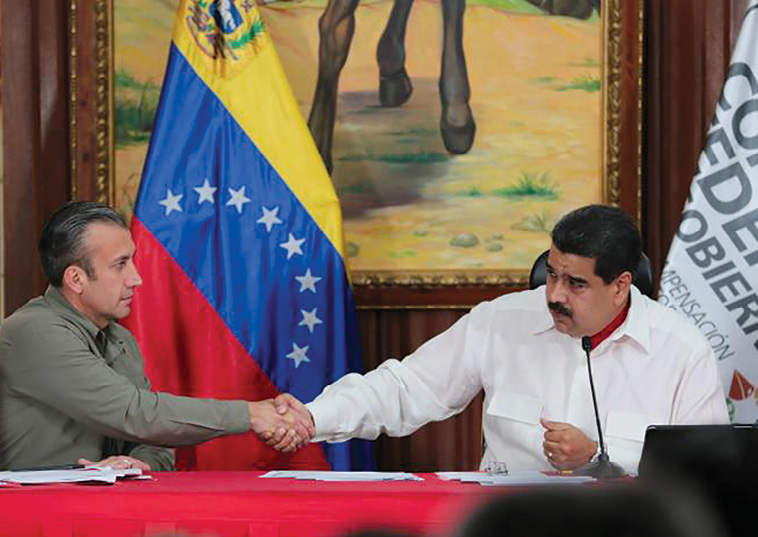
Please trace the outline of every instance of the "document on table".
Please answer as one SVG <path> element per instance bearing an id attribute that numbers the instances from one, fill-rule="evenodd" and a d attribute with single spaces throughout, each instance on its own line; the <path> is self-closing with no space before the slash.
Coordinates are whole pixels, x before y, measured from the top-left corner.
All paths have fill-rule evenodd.
<path id="1" fill-rule="evenodd" d="M 438 472 L 436 475 L 443 480 L 459 481 L 467 483 L 476 483 L 486 486 L 508 486 L 531 485 L 580 484 L 594 481 L 594 477 L 580 476 L 569 474 L 547 474 L 537 471 L 518 471 L 505 474 L 493 474 L 482 472 Z"/>
<path id="2" fill-rule="evenodd" d="M 382 472 L 360 471 L 345 472 L 333 471 L 271 471 L 259 477 L 264 478 L 288 478 L 302 480 L 309 480 L 339 482 L 382 481 L 423 481 L 423 479 L 410 473 L 402 472 Z"/>
<path id="3" fill-rule="evenodd" d="M 117 479 L 123 478 L 142 479 L 150 479 L 149 475 L 144 477 L 141 470 L 136 468 L 126 469 L 113 469 L 109 467 L 87 467 L 80 469 L 52 470 L 12 471 L 0 471 L 0 484 L 19 485 L 69 483 L 82 483 L 91 482 L 111 484 L 115 483 Z"/>

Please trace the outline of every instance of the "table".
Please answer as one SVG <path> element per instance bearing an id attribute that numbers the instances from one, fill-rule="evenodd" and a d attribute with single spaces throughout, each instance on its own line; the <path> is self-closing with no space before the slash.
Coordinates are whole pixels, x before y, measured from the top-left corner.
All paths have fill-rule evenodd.
<path id="1" fill-rule="evenodd" d="M 333 536 L 361 528 L 393 528 L 417 533 L 436 534 L 449 533 L 467 512 L 494 491 L 477 485 L 443 481 L 432 474 L 417 474 L 425 479 L 421 482 L 321 482 L 286 479 L 260 479 L 261 472 L 188 472 L 184 473 L 153 473 L 153 481 L 125 481 L 110 485 L 45 485 L 16 488 L 0 487 L 0 537 L 129 537 L 174 532 L 231 537 L 278 537 Z"/>

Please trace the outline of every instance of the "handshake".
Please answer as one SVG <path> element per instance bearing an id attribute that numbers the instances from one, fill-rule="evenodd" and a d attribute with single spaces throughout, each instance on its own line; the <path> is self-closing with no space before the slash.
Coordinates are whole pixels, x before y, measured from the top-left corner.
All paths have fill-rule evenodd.
<path id="1" fill-rule="evenodd" d="M 251 430 L 268 446 L 285 453 L 293 452 L 307 445 L 315 434 L 315 428 L 312 416 L 304 404 L 289 394 L 282 394 L 273 399 L 247 403 L 250 416 Z"/>

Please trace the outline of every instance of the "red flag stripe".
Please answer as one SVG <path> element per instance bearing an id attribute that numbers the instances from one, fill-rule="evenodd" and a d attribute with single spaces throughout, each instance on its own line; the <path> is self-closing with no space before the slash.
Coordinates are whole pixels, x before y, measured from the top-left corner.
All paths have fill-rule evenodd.
<path id="1" fill-rule="evenodd" d="M 137 248 L 136 263 L 144 281 L 133 301 L 131 314 L 123 324 L 136 334 L 144 355 L 146 372 L 156 390 L 182 395 L 228 399 L 260 400 L 275 397 L 279 392 L 193 283 L 149 231 L 135 217 L 132 222 L 132 232 Z M 177 460 L 188 462 L 196 459 L 200 462 L 193 470 L 306 468 L 317 469 L 329 468 L 322 450 L 318 445 L 311 445 L 289 456 L 280 454 L 259 441 L 252 433 L 214 440 L 196 447 L 194 453 L 181 453 Z M 211 357 L 203 349 L 216 349 Z"/>

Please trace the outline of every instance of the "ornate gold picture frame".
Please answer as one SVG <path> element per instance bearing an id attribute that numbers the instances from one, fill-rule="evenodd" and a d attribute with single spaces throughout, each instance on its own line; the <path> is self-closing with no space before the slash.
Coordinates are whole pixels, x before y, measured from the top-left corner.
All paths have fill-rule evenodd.
<path id="1" fill-rule="evenodd" d="M 72 175 L 72 197 L 80 199 L 94 199 L 111 203 L 116 200 L 114 118 L 115 85 L 114 32 L 118 31 L 113 0 L 70 0 L 70 55 L 69 59 L 72 157 L 70 164 Z M 602 5 L 602 64 L 600 70 L 602 117 L 598 130 L 602 155 L 601 202 L 620 206 L 639 219 L 641 160 L 642 36 L 643 0 L 603 0 Z M 486 266 L 482 268 L 403 269 L 376 269 L 363 267 L 351 273 L 358 305 L 366 307 L 429 306 L 435 307 L 464 306 L 509 290 L 523 288 L 528 274 L 528 268 Z M 286 31 L 272 23 L 274 38 Z M 287 59 L 284 51 L 283 62 L 287 70 Z M 535 85 L 544 82 L 535 77 Z M 546 241 L 544 232 L 539 240 Z M 482 237 L 481 246 L 488 240 Z"/>

